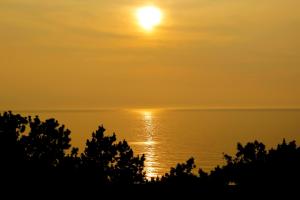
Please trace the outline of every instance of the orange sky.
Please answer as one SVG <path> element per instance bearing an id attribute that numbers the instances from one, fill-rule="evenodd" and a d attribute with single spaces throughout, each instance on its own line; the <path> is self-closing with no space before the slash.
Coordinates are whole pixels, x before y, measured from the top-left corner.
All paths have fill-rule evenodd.
<path id="1" fill-rule="evenodd" d="M 300 11 L 299 13 L 300 1 L 292 0 L 163 0 L 150 2 L 163 10 L 165 16 L 162 24 L 150 33 L 146 33 L 137 24 L 134 11 L 141 6 L 147 5 L 150 1 L 124 0 L 55 0 L 51 1 L 39 0 L 0 0 L 0 67 L 1 71 L 0 98 L 0 109 L 34 109 L 114 107 L 288 107 L 300 107 Z"/>

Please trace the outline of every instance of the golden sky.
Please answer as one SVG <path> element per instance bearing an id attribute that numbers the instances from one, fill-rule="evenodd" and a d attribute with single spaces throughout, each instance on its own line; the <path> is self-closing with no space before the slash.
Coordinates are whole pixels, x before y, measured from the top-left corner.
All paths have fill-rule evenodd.
<path id="1" fill-rule="evenodd" d="M 296 107 L 300 107 L 300 1 L 295 0 L 154 0 L 150 3 L 162 9 L 164 17 L 162 23 L 148 34 L 138 26 L 134 10 L 149 3 L 149 1 L 133 0 L 0 0 L 0 68 L 1 72 L 0 97 L 0 109 L 8 109 L 118 107 Z"/>

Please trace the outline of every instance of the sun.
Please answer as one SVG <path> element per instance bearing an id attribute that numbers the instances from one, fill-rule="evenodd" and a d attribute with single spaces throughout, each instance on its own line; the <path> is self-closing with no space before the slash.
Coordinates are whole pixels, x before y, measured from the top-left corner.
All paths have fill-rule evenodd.
<path id="1" fill-rule="evenodd" d="M 151 31 L 157 26 L 161 23 L 162 19 L 162 13 L 160 9 L 154 6 L 146 6 L 138 9 L 137 8 L 136 16 L 139 24 L 143 29 L 147 31 Z"/>

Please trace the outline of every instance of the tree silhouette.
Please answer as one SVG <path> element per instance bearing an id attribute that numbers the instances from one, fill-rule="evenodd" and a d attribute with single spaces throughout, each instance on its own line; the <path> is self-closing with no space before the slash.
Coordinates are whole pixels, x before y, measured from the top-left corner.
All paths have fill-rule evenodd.
<path id="1" fill-rule="evenodd" d="M 105 129 L 101 125 L 97 131 L 92 134 L 92 139 L 87 141 L 85 150 L 81 157 L 82 158 L 84 171 L 88 172 L 88 176 L 92 179 L 96 178 L 100 183 L 105 184 L 116 184 L 121 183 L 126 184 L 143 183 L 144 181 L 145 174 L 143 173 L 144 161 L 145 160 L 144 156 L 140 157 L 139 156 L 135 157 L 132 150 L 126 141 L 116 143 L 116 137 L 114 133 L 112 136 L 104 136 Z"/>
<path id="2" fill-rule="evenodd" d="M 174 169 L 173 166 L 170 170 L 170 172 L 165 174 L 161 179 L 161 181 L 170 184 L 195 184 L 197 180 L 197 178 L 192 172 L 196 167 L 194 160 L 194 158 L 191 158 L 187 160 L 186 163 L 178 164 L 177 165 Z"/>
<path id="3" fill-rule="evenodd" d="M 111 182 L 112 166 L 115 163 L 114 158 L 117 154 L 115 145 L 116 137 L 114 133 L 112 136 L 104 136 L 105 129 L 101 125 L 97 131 L 92 134 L 91 140 L 87 140 L 85 149 L 81 156 L 83 163 L 83 170 L 89 174 L 85 174 L 92 180 L 95 179 L 99 180 L 102 184 L 106 184 Z"/>
<path id="4" fill-rule="evenodd" d="M 70 136 L 70 130 L 66 129 L 64 125 L 60 126 L 57 120 L 53 119 L 49 119 L 43 122 L 36 116 L 33 120 L 30 116 L 29 119 L 30 131 L 27 135 L 23 135 L 20 142 L 24 145 L 26 158 L 27 161 L 30 161 L 41 167 L 52 168 L 59 166 L 63 160 L 65 156 L 65 152 L 71 147 L 70 142 L 71 141 Z"/>
<path id="5" fill-rule="evenodd" d="M 145 172 L 143 172 L 144 168 L 145 155 L 140 156 L 142 157 L 138 156 L 134 157 L 134 155 L 133 151 L 125 140 L 123 141 L 118 143 L 116 147 L 117 149 L 116 161 L 116 165 L 114 167 L 114 172 L 112 175 L 112 181 L 116 183 L 123 184 L 139 184 L 145 182 Z"/>
<path id="6" fill-rule="evenodd" d="M 26 125 L 28 124 L 28 120 L 20 115 L 19 114 L 15 115 L 11 112 L 5 112 L 2 114 L 0 114 L 0 155 L 1 161 L 0 165 L 1 175 L 2 178 L 8 178 L 8 180 L 12 180 L 20 175 L 19 167 L 23 165 L 24 159 L 24 149 L 21 143 L 20 144 L 20 139 L 22 135 L 26 129 Z"/>
<path id="7" fill-rule="evenodd" d="M 237 147 L 237 152 L 235 156 L 224 155 L 224 157 L 227 163 L 225 166 L 216 168 L 212 170 L 208 178 L 213 185 L 221 185 L 225 188 L 232 182 L 239 190 L 246 191 L 250 190 L 255 191 L 271 191 L 275 188 L 279 188 L 284 191 L 284 190 L 293 188 L 299 184 L 295 184 L 300 180 L 300 151 L 294 140 L 288 144 L 283 140 L 282 144 L 278 145 L 277 149 L 272 149 L 268 151 L 265 149 L 265 145 L 257 141 L 252 143 L 248 143 L 244 146 L 239 143 Z"/>

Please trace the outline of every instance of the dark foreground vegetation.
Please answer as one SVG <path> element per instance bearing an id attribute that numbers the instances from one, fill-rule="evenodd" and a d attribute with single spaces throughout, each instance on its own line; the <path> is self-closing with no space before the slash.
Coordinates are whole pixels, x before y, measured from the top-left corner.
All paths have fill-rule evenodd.
<path id="1" fill-rule="evenodd" d="M 163 176 L 150 181 L 146 179 L 144 169 L 145 156 L 136 156 L 126 141 L 117 142 L 116 135 L 105 136 L 105 129 L 101 126 L 92 134 L 90 139 L 86 141 L 86 148 L 79 154 L 78 148 L 70 146 L 70 131 L 53 119 L 42 121 L 38 117 L 32 118 L 6 112 L 0 115 L 0 170 L 1 190 L 10 190 L 19 191 L 23 189 L 28 192 L 43 191 L 52 191 L 48 194 L 58 191 L 75 194 L 79 190 L 86 190 L 99 196 L 104 195 L 116 196 L 131 192 L 132 197 L 139 192 L 144 192 L 145 197 L 154 196 L 159 192 L 164 192 L 172 194 L 196 195 L 205 194 L 230 194 L 234 195 L 243 194 L 250 194 L 262 192 L 272 194 L 280 193 L 289 194 L 296 192 L 300 189 L 300 149 L 294 141 L 286 142 L 285 140 L 274 149 L 267 150 L 264 144 L 257 141 L 243 145 L 237 144 L 237 152 L 235 156 L 223 155 L 227 163 L 223 166 L 218 166 L 209 173 L 199 169 L 198 174 L 192 173 L 196 167 L 193 158 L 189 159 L 186 163 L 179 164 Z"/>

